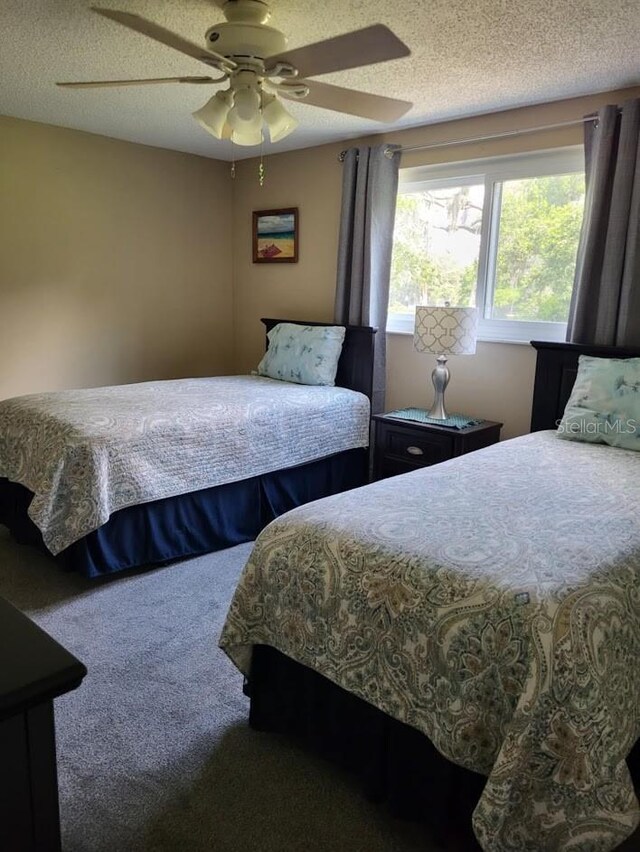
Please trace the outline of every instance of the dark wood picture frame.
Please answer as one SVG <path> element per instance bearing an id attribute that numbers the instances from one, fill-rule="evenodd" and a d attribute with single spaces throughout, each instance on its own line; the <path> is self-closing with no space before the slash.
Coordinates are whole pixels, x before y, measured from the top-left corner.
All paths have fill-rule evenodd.
<path id="1" fill-rule="evenodd" d="M 253 211 L 252 228 L 253 263 L 298 263 L 299 225 L 299 211 L 298 207 Z M 272 218 L 286 216 L 293 216 L 293 226 L 292 232 L 292 237 L 287 237 L 287 240 L 293 239 L 293 246 L 291 251 L 283 252 L 276 244 L 278 240 L 277 231 L 267 236 L 272 238 L 271 245 L 266 248 L 274 247 L 272 253 L 265 253 L 265 247 L 261 249 L 259 242 L 259 223 L 261 218 L 274 217 Z"/>

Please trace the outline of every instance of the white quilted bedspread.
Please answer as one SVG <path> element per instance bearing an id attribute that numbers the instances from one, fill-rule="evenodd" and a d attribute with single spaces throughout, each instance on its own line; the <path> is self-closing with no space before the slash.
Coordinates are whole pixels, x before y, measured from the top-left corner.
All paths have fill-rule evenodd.
<path id="1" fill-rule="evenodd" d="M 0 401 L 0 476 L 23 485 L 35 493 L 28 513 L 42 533 L 46 546 L 54 555 L 105 523 L 112 513 L 125 507 L 212 487 L 304 463 L 350 449 L 368 446 L 369 402 L 364 395 L 342 388 L 300 385 L 254 376 L 234 376 L 154 382 L 24 396 Z"/>

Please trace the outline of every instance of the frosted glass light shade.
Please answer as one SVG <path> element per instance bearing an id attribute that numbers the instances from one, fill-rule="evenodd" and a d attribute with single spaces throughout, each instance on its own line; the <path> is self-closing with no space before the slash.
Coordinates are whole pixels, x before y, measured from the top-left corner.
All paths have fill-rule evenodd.
<path id="1" fill-rule="evenodd" d="M 272 97 L 265 105 L 263 109 L 263 118 L 269 129 L 271 142 L 276 142 L 284 138 L 292 132 L 298 126 L 298 122 L 285 108 L 277 97 Z"/>
<path id="2" fill-rule="evenodd" d="M 234 103 L 234 108 L 239 120 L 246 121 L 252 121 L 259 112 L 261 103 L 260 96 L 256 90 L 248 87 L 239 89 L 235 92 Z"/>
<path id="3" fill-rule="evenodd" d="M 442 355 L 474 354 L 476 350 L 478 316 L 476 308 L 441 306 L 416 306 L 414 341 L 414 347 L 417 351 Z"/>
<path id="4" fill-rule="evenodd" d="M 249 132 L 249 128 L 262 127 L 262 117 L 259 109 L 248 119 L 243 119 L 237 107 L 235 106 L 228 112 L 227 119 L 228 124 L 235 130 Z"/>
<path id="5" fill-rule="evenodd" d="M 243 146 L 248 146 L 259 145 L 262 141 L 262 118 L 259 113 L 254 120 L 250 122 L 238 121 L 233 123 L 229 122 L 233 130 L 231 138 L 234 143 Z"/>
<path id="6" fill-rule="evenodd" d="M 214 136 L 219 139 L 223 138 L 222 133 L 230 110 L 233 105 L 233 97 L 230 91 L 219 91 L 199 110 L 193 113 L 193 116 L 203 128 Z"/>

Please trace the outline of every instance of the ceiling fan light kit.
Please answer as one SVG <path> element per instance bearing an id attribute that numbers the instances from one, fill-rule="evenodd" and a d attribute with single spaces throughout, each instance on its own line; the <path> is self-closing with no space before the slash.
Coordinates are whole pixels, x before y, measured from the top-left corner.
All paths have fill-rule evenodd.
<path id="1" fill-rule="evenodd" d="M 271 142 L 277 142 L 289 135 L 298 125 L 297 121 L 285 108 L 275 95 L 244 88 L 236 92 L 229 90 L 216 93 L 201 109 L 192 114 L 205 130 L 218 139 L 230 138 L 235 144 L 247 146 L 260 144 L 263 140 L 263 123 L 267 126 Z"/>
<path id="2" fill-rule="evenodd" d="M 288 51 L 286 35 L 267 24 L 271 16 L 269 5 L 263 0 L 217 0 L 226 20 L 209 28 L 205 35 L 205 47 L 201 47 L 151 21 L 129 12 L 93 7 L 95 13 L 202 62 L 221 73 L 219 77 L 190 77 L 63 83 L 57 85 L 76 89 L 160 83 L 230 84 L 226 90 L 219 91 L 192 115 L 201 127 L 216 138 L 244 146 L 263 145 L 265 124 L 272 143 L 280 141 L 294 131 L 299 122 L 283 107 L 281 98 L 299 100 L 310 105 L 387 123 L 397 120 L 412 107 L 409 102 L 317 82 L 306 78 L 405 57 L 411 52 L 385 25 L 378 24 Z"/>

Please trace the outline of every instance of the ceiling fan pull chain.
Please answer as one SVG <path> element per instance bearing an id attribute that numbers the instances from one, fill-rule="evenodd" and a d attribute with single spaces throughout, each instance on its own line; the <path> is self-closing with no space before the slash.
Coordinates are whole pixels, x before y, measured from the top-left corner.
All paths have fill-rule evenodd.
<path id="1" fill-rule="evenodd" d="M 231 178 L 235 180 L 236 174 L 235 150 L 233 139 L 231 139 L 232 152 L 231 173 Z"/>
<path id="2" fill-rule="evenodd" d="M 262 139 L 260 145 L 260 161 L 258 170 L 259 182 L 260 187 L 263 187 L 265 180 L 265 170 L 263 158 L 264 137 L 264 133 L 262 133 Z"/>

